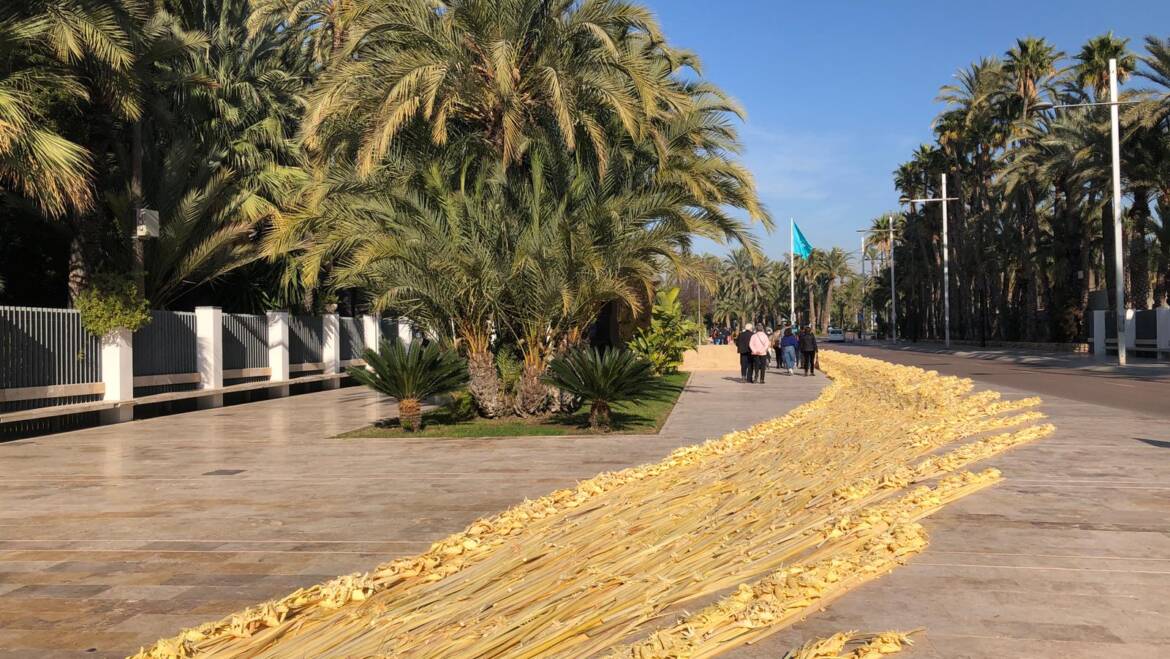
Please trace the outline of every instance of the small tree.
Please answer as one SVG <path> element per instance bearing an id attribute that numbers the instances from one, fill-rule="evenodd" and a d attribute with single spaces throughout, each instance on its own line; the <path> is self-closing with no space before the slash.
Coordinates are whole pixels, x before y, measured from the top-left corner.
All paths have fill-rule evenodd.
<path id="1" fill-rule="evenodd" d="M 678 298 L 680 291 L 678 287 L 658 292 L 653 307 L 650 327 L 641 329 L 630 343 L 630 350 L 650 363 L 653 373 L 659 375 L 676 372 L 686 351 L 695 347 L 699 339 L 701 328 L 698 324 L 684 317 L 682 306 Z"/>
<path id="2" fill-rule="evenodd" d="M 362 367 L 349 367 L 348 372 L 358 382 L 379 392 L 398 399 L 400 423 L 407 432 L 421 428 L 421 401 L 428 397 L 452 392 L 466 385 L 469 379 L 465 363 L 456 353 L 434 344 L 423 347 L 419 341 L 406 346 L 399 339 L 394 341 L 384 340 L 377 351 L 368 349 L 364 351 L 363 358 L 372 371 Z"/>
<path id="3" fill-rule="evenodd" d="M 658 380 L 654 376 L 649 363 L 628 350 L 612 349 L 602 352 L 594 348 L 575 348 L 551 362 L 545 382 L 590 402 L 591 406 L 589 421 L 591 429 L 595 431 L 606 431 L 610 428 L 612 406 L 618 403 L 638 401 L 657 390 Z"/>

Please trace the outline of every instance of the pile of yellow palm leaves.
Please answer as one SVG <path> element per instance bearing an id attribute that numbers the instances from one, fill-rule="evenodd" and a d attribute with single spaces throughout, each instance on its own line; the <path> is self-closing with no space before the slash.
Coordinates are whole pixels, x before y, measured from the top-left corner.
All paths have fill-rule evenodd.
<path id="1" fill-rule="evenodd" d="M 859 584 L 882 575 L 926 546 L 926 535 L 916 521 L 949 502 L 995 482 L 999 471 L 960 472 L 965 466 L 1051 432 L 1051 426 L 1039 424 L 1038 399 L 1007 401 L 994 392 L 973 392 L 972 382 L 851 355 L 825 352 L 820 363 L 833 380 L 819 398 L 782 417 L 704 444 L 678 449 L 659 463 L 608 473 L 473 523 L 464 531 L 435 543 L 428 552 L 306 589 L 161 641 L 138 657 L 495 656 L 709 656 L 776 631 Z M 658 625 L 668 608 L 738 587 L 729 597 L 673 625 Z"/>

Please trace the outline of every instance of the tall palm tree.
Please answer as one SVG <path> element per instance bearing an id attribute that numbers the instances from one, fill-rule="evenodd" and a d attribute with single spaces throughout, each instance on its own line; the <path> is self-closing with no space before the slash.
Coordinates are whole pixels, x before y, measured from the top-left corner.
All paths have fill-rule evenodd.
<path id="1" fill-rule="evenodd" d="M 457 139 L 463 148 L 490 153 L 505 168 L 519 162 L 531 140 L 538 137 L 572 151 L 580 144 L 590 145 L 602 166 L 612 143 L 605 130 L 612 117 L 633 139 L 661 139 L 651 121 L 660 109 L 686 104 L 688 98 L 670 82 L 673 70 L 689 62 L 689 55 L 669 48 L 648 8 L 618 0 L 580 4 L 572 0 L 520 0 L 503 4 L 489 0 L 449 0 L 431 3 L 396 0 L 371 5 L 352 27 L 352 35 L 336 65 L 322 76 L 322 87 L 313 95 L 304 130 L 310 148 L 326 146 L 324 131 L 330 124 L 349 123 L 360 128 L 356 135 L 358 172 L 368 175 L 412 126 L 422 125 L 430 140 L 438 146 Z"/>
<path id="2" fill-rule="evenodd" d="M 1075 57 L 1076 62 L 1073 71 L 1077 85 L 1081 88 L 1091 91 L 1095 100 L 1100 101 L 1108 98 L 1110 85 L 1110 60 L 1117 59 L 1117 77 L 1119 83 L 1125 83 L 1137 67 L 1137 58 L 1128 48 L 1129 39 L 1114 37 L 1113 32 L 1089 39 Z"/>
<path id="3" fill-rule="evenodd" d="M 821 307 L 822 315 L 819 322 L 820 328 L 828 328 L 831 320 L 830 316 L 833 310 L 833 297 L 836 287 L 852 274 L 848 254 L 839 247 L 834 247 L 825 253 L 821 264 L 822 268 L 822 275 L 825 280 L 825 290 L 824 301 Z M 844 318 L 838 318 L 840 323 Z"/>

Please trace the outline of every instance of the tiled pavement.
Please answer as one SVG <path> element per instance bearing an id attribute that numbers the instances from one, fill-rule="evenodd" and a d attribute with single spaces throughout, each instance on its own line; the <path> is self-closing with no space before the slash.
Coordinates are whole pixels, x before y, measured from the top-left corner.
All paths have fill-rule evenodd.
<path id="1" fill-rule="evenodd" d="M 1170 657 L 1170 420 L 1170 400 L 1155 414 L 1090 404 L 1046 394 L 1044 409 L 1058 429 L 1053 436 L 1010 452 L 985 464 L 1002 468 L 1006 481 L 951 505 L 923 521 L 932 541 L 927 550 L 904 567 L 847 595 L 798 625 L 726 656 L 744 658 L 773 658 L 811 638 L 849 630 L 868 632 L 925 628 L 902 658 L 1150 659 Z M 999 385 L 1009 377 L 1021 387 L 1039 386 L 1045 370 L 1028 371 L 1013 366 L 1006 376 L 982 361 L 903 354 L 882 350 L 859 350 L 860 354 L 930 367 L 944 373 L 995 378 L 994 388 L 1013 398 L 1032 392 Z M 1099 391 L 1120 387 L 1131 396 L 1149 396 L 1146 382 L 1092 379 Z"/>
<path id="2" fill-rule="evenodd" d="M 604 471 L 655 460 L 672 450 L 780 414 L 817 394 L 825 379 L 773 375 L 765 386 L 739 384 L 723 372 L 697 372 L 661 434 L 654 436 L 448 440 L 340 440 L 328 438 L 394 412 L 392 402 L 352 388 L 166 417 L 0 444 L 0 658 L 121 656 L 166 635 L 270 597 L 420 550 L 478 517 Z"/>
<path id="3" fill-rule="evenodd" d="M 475 518 L 602 471 L 657 459 L 671 449 L 770 417 L 814 396 L 823 380 L 772 376 L 765 387 L 742 385 L 719 373 L 698 373 L 661 435 L 637 437 L 533 438 L 488 440 L 332 440 L 326 438 L 388 413 L 393 408 L 356 388 L 144 421 L 0 445 L 0 657 L 118 656 L 180 628 L 219 616 L 262 599 L 418 550 Z M 958 502 L 925 521 L 932 545 L 908 565 L 847 595 L 808 621 L 728 656 L 776 657 L 808 638 L 844 630 L 926 629 L 905 657 L 1170 657 L 1170 427 L 1164 418 L 1045 395 L 1045 408 L 1060 430 L 1053 436 L 990 461 L 1005 470 L 1006 482 Z M 1028 393 L 995 385 L 1012 397 Z M 973 377 L 989 369 L 982 361 Z"/>

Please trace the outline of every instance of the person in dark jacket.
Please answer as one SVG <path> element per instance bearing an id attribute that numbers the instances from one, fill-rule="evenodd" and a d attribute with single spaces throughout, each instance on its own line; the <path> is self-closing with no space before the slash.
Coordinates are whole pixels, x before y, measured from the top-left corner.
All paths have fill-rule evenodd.
<path id="1" fill-rule="evenodd" d="M 809 326 L 805 326 L 802 330 L 799 339 L 799 348 L 802 359 L 802 366 L 805 376 L 813 375 L 815 366 L 817 349 L 817 342 L 814 334 L 812 330 Z"/>
<path id="2" fill-rule="evenodd" d="M 741 381 L 747 383 L 751 383 L 754 369 L 754 362 L 750 344 L 753 333 L 754 324 L 748 323 L 744 326 L 743 331 L 735 338 L 735 345 L 740 357 L 741 371 Z"/>

